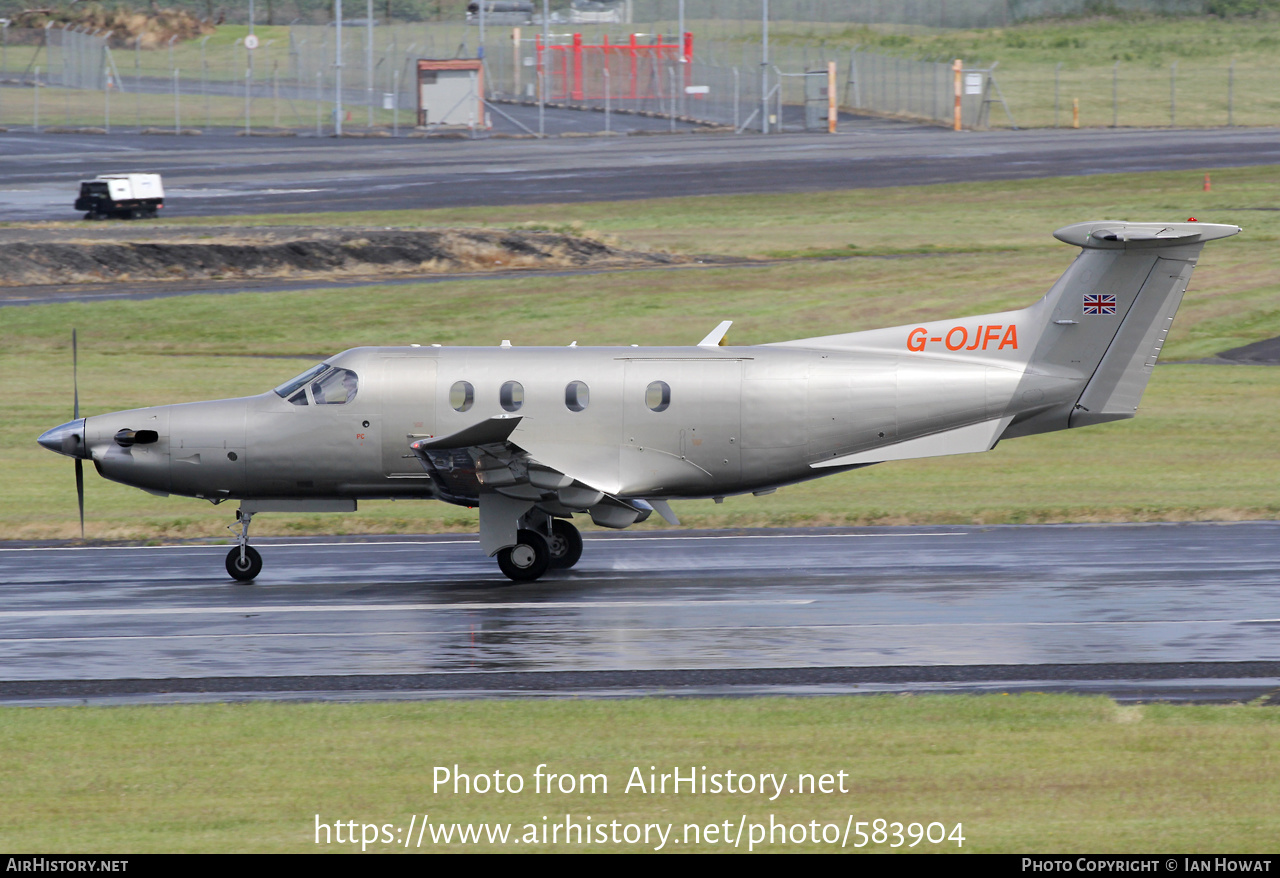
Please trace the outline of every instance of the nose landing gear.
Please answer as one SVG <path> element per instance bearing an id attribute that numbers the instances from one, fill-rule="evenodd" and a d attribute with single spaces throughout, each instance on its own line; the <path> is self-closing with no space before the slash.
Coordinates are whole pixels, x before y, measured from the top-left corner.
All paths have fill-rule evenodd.
<path id="1" fill-rule="evenodd" d="M 236 540 L 237 544 L 226 556 L 226 570 L 231 577 L 242 582 L 252 581 L 261 571 L 263 562 L 260 553 L 248 544 L 248 532 L 252 514 L 237 510 L 237 525 L 229 525 L 228 529 L 234 531 L 239 530 Z"/>

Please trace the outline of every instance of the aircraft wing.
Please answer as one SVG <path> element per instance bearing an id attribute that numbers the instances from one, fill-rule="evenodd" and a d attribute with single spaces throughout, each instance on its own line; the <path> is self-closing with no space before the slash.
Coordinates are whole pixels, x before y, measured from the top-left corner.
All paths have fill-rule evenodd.
<path id="1" fill-rule="evenodd" d="M 523 418 L 500 415 L 488 419 L 451 434 L 439 437 L 430 437 L 416 441 L 410 446 L 416 451 L 464 448 L 505 442 Z"/>
<path id="2" fill-rule="evenodd" d="M 557 517 L 586 512 L 597 525 L 621 529 L 646 518 L 656 509 L 645 502 L 618 498 L 618 451 L 573 443 L 532 442 L 516 434 L 522 417 L 496 416 L 444 436 L 422 438 L 409 445 L 431 475 L 440 499 L 460 505 L 483 505 L 486 494 L 534 505 Z M 668 521 L 669 506 L 659 510 Z"/>

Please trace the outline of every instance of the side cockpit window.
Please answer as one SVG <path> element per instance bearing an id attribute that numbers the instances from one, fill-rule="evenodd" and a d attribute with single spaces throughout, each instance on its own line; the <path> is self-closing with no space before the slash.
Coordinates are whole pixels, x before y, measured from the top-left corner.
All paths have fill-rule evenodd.
<path id="1" fill-rule="evenodd" d="M 320 364 L 274 389 L 276 393 L 294 405 L 337 405 L 344 404 L 354 399 L 358 391 L 358 377 L 354 371 L 324 364 Z"/>
<path id="2" fill-rule="evenodd" d="M 350 370 L 338 368 L 334 368 L 330 371 L 325 373 L 311 383 L 310 388 L 314 402 L 318 405 L 333 405 L 344 404 L 354 399 L 358 388 L 358 380 L 356 374 Z"/>

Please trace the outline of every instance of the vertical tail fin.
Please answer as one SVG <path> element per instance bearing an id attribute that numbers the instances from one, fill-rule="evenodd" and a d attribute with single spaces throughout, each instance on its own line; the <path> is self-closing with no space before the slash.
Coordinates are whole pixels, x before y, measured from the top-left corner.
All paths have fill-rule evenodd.
<path id="1" fill-rule="evenodd" d="M 1204 243 L 1239 233 L 1238 226 L 1191 222 L 1163 224 L 1102 221 L 1077 224 L 1057 230 L 1054 237 L 1083 248 L 1081 254 L 1040 303 L 1029 309 L 1044 327 L 1028 362 L 1028 372 L 1077 373 L 1087 380 L 1069 416 L 1069 426 L 1073 427 L 1133 417 Z"/>

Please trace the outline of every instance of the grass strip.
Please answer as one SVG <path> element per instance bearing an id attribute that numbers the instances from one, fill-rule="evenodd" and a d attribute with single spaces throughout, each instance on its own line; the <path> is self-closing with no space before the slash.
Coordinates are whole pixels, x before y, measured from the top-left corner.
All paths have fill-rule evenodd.
<path id="1" fill-rule="evenodd" d="M 371 704 L 244 704 L 0 710 L 0 775 L 6 794 L 0 801 L 0 822 L 8 850 L 128 852 L 315 852 L 315 821 L 390 824 L 404 834 L 411 814 L 434 823 L 511 823 L 516 833 L 560 821 L 684 824 L 759 822 L 846 824 L 846 819 L 962 824 L 965 841 L 916 848 L 978 852 L 1274 852 L 1271 818 L 1280 804 L 1280 713 L 1263 706 L 1121 706 L 1101 697 L 989 695 L 591 701 L 490 701 Z M 652 792 L 649 777 L 680 771 L 788 774 L 781 794 Z M 481 794 L 432 785 L 441 768 L 470 775 L 521 774 L 522 792 Z M 428 844 L 422 850 L 643 850 L 655 847 L 648 844 Z M 571 775 L 574 791 L 535 789 L 535 772 Z M 833 775 L 829 793 L 799 791 L 800 773 Z M 831 850 L 835 845 L 784 843 L 776 837 L 763 850 Z M 583 774 L 604 775 L 593 793 L 579 787 Z M 402 842 L 370 844 L 370 851 L 405 851 Z M 725 850 L 705 841 L 694 850 Z M 891 850 L 891 838 L 869 850 Z"/>

